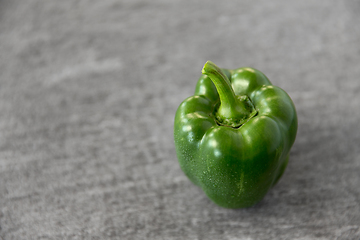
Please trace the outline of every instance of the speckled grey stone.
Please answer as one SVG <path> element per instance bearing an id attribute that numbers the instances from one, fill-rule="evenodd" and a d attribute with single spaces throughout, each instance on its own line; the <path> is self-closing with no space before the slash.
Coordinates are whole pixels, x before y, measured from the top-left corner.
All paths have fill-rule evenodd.
<path id="1" fill-rule="evenodd" d="M 360 239 L 360 2 L 355 0 L 345 1 L 276 1 L 146 0 L 60 0 L 0 0 L 0 239 L 8 240 L 47 239 L 220 239 L 228 240 L 239 239 Z M 192 95 L 203 64 L 210 59 L 221 67 L 232 68 L 250 66 L 259 69 L 267 75 L 272 82 L 288 92 L 297 107 L 299 123 L 298 137 L 291 152 L 291 158 L 284 176 L 259 204 L 247 209 L 231 210 L 218 207 L 184 176 L 177 162 L 173 141 L 173 118 L 178 105 L 187 97 Z"/>

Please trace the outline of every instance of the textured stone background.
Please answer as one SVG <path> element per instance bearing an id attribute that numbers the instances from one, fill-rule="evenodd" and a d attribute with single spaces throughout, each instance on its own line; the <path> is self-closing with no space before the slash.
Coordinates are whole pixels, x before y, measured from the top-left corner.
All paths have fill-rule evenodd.
<path id="1" fill-rule="evenodd" d="M 0 235 L 1 239 L 270 239 L 360 239 L 360 233 L 360 5 L 359 1 L 284 1 L 136 0 L 60 0 L 0 0 Z M 177 162 L 173 141 L 173 117 L 180 102 L 193 93 L 197 79 L 206 60 L 211 60 L 222 67 L 233 68 L 248 66 L 258 68 L 266 74 L 274 84 L 286 89 L 297 107 L 299 122 L 298 137 L 292 150 L 290 162 L 282 180 L 270 191 L 262 202 L 249 209 L 227 210 L 216 206 L 184 176 Z"/>

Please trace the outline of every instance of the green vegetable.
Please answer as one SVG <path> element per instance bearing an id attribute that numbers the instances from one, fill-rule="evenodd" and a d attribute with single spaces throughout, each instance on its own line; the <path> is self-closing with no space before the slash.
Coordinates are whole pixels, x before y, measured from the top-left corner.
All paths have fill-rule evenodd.
<path id="1" fill-rule="evenodd" d="M 202 188 L 208 197 L 218 205 L 228 208 L 240 208 L 252 206 L 261 200 L 272 186 L 274 186 L 282 175 L 288 163 L 290 149 L 294 143 L 297 131 L 297 117 L 294 104 L 286 92 L 278 87 L 272 85 L 266 76 L 258 70 L 251 68 L 241 68 L 233 70 L 221 69 L 209 60 L 204 66 L 201 76 L 196 86 L 195 95 L 188 98 L 182 102 L 176 113 L 174 127 L 174 136 L 177 155 L 181 168 L 191 181 Z"/>

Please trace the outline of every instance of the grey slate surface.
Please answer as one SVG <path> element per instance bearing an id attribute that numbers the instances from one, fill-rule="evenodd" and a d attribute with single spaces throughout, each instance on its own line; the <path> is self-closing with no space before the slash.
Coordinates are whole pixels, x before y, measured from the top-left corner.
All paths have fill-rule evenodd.
<path id="1" fill-rule="evenodd" d="M 0 235 L 1 239 L 277 239 L 360 239 L 360 2 L 356 1 L 255 1 L 119 0 L 44 1 L 38 0 L 0 0 L 0 11 Z M 195 186 L 184 176 L 177 162 L 173 141 L 173 118 L 178 105 L 187 97 L 192 95 L 203 64 L 210 59 L 221 67 L 232 68 L 250 66 L 259 69 L 267 75 L 272 82 L 288 92 L 297 107 L 299 122 L 298 136 L 291 152 L 291 158 L 284 176 L 259 204 L 248 209 L 232 210 L 217 207 Z"/>

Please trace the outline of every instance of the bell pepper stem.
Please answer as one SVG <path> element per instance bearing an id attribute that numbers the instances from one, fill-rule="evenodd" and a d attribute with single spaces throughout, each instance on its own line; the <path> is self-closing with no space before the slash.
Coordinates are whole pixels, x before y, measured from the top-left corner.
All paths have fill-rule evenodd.
<path id="1" fill-rule="evenodd" d="M 246 102 L 242 101 L 236 96 L 232 87 L 230 81 L 221 69 L 217 65 L 210 61 L 207 61 L 202 69 L 202 73 L 207 75 L 211 80 L 214 84 L 218 92 L 220 99 L 220 105 L 216 113 L 216 118 L 221 125 L 232 127 L 239 127 L 250 118 L 254 115 L 254 111 L 250 112 Z"/>

